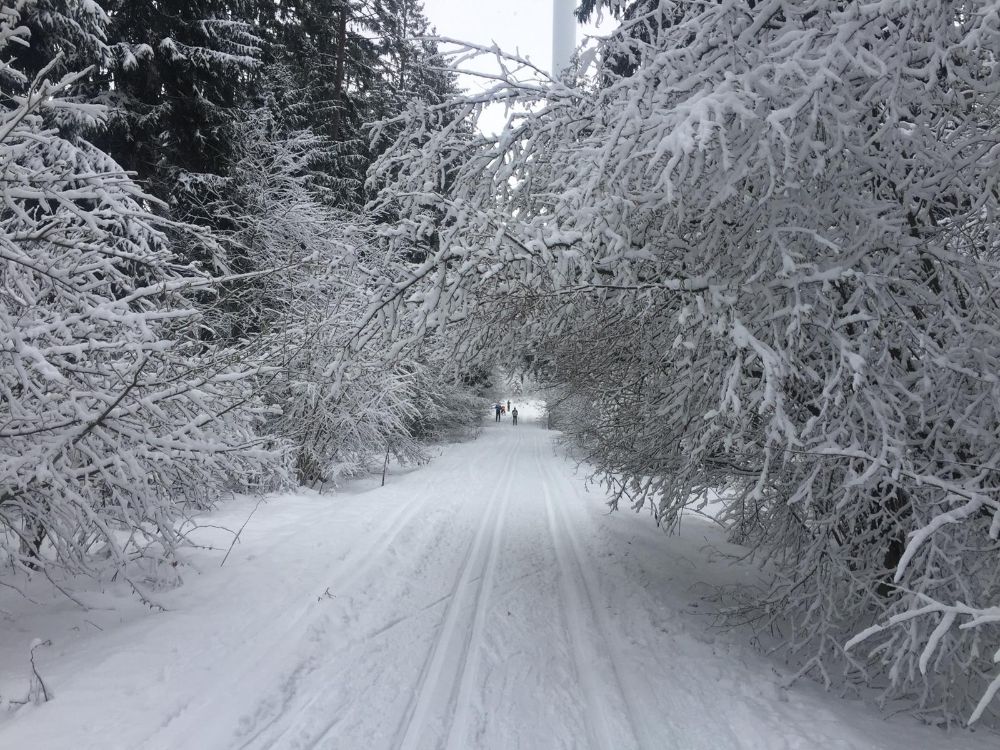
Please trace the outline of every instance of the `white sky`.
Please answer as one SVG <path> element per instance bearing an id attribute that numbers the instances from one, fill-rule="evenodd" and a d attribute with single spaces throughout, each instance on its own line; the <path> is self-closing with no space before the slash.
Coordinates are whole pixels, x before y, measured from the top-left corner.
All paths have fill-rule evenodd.
<path id="1" fill-rule="evenodd" d="M 486 45 L 496 43 L 505 51 L 518 53 L 545 70 L 550 70 L 552 39 L 552 0 L 424 0 L 425 13 L 439 35 Z M 479 126 L 485 131 L 496 131 L 506 118 L 501 107 L 497 112 L 486 112 Z M 589 24 L 577 26 L 577 45 L 583 40 L 584 35 L 599 33 L 596 26 Z M 460 85 L 471 87 L 476 85 L 468 80 L 460 80 Z M 602 26 L 606 32 L 611 23 L 606 21 Z M 485 68 L 485 60 L 476 67 Z"/>
<path id="2" fill-rule="evenodd" d="M 440 35 L 483 44 L 497 43 L 506 51 L 517 51 L 548 71 L 551 61 L 552 19 L 552 0 L 424 0 L 425 13 Z M 589 25 L 578 27 L 577 42 L 581 41 L 584 33 L 596 33 L 596 27 Z"/>

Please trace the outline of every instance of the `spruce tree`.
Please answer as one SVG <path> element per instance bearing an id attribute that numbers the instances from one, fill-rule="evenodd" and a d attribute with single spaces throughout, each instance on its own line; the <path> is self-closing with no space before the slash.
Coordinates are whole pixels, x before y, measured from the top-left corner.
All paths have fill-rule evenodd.
<path id="1" fill-rule="evenodd" d="M 213 220 L 199 209 L 222 185 L 220 180 L 233 160 L 233 127 L 254 95 L 257 77 L 261 66 L 264 42 L 255 26 L 257 0 L 165 0 L 155 3 L 144 0 L 113 0 L 107 4 L 111 20 L 109 34 L 114 49 L 113 86 L 105 95 L 116 115 L 102 141 L 112 155 L 128 169 L 135 171 L 153 194 L 168 204 L 172 216 L 211 225 Z"/>
<path id="2" fill-rule="evenodd" d="M 412 97 L 437 103 L 455 90 L 451 74 L 433 69 L 439 63 L 435 44 L 419 38 L 432 32 L 419 0 L 292 0 L 273 16 L 274 65 L 267 77 L 278 120 L 290 131 L 309 129 L 324 140 L 326 147 L 318 150 L 312 163 L 329 202 L 341 207 L 357 207 L 363 202 L 365 173 L 381 146 L 370 143 L 365 124 L 399 114 Z"/>

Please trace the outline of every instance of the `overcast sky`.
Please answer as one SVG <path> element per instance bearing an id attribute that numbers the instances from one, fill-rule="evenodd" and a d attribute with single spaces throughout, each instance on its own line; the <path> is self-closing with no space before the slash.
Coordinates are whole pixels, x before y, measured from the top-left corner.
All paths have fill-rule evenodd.
<path id="1" fill-rule="evenodd" d="M 425 13 L 439 35 L 487 45 L 496 42 L 504 51 L 517 52 L 545 70 L 549 70 L 551 62 L 552 30 L 552 0 L 424 0 Z M 487 113 L 481 126 L 485 131 L 494 130 L 504 119 L 503 112 Z M 594 25 L 577 26 L 577 44 L 581 42 L 584 35 L 598 33 Z M 472 85 L 467 79 L 459 82 L 467 88 Z"/>
<path id="2" fill-rule="evenodd" d="M 552 0 L 423 0 L 426 14 L 441 35 L 484 44 L 496 42 L 507 51 L 518 51 L 540 66 L 548 70 L 551 60 L 552 18 Z M 594 26 L 586 26 L 578 30 L 577 41 L 581 41 L 582 33 L 594 33 Z"/>

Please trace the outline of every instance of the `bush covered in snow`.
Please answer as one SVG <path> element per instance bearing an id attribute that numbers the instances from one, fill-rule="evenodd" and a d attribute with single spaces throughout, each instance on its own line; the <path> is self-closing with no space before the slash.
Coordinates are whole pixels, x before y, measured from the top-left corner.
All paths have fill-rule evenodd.
<path id="1" fill-rule="evenodd" d="M 154 570 L 185 540 L 177 520 L 232 491 L 265 492 L 288 481 L 319 482 L 362 470 L 391 451 L 403 462 L 423 459 L 422 441 L 433 436 L 430 420 L 467 424 L 474 414 L 464 391 L 453 384 L 440 351 L 429 345 L 405 352 L 394 346 L 401 329 L 388 323 L 375 334 L 358 329 L 383 278 L 405 274 L 405 264 L 375 241 L 369 221 L 325 204 L 311 161 L 332 146 L 309 131 L 284 131 L 265 108 L 232 125 L 241 154 L 224 177 L 214 175 L 187 199 L 191 213 L 212 218 L 213 230 L 168 219 L 170 209 L 143 191 L 114 160 L 82 136 L 98 130 L 109 110 L 80 100 L 90 80 L 87 70 L 52 79 L 55 63 L 30 80 L 18 66 L 18 51 L 32 51 L 21 16 L 30 2 L 0 8 L 0 82 L 6 95 L 0 109 L 0 399 L 0 549 L 15 571 L 76 572 Z M 73 27 L 100 48 L 106 15 L 87 3 L 88 24 Z M 54 30 L 47 43 L 70 43 Z"/>
<path id="2" fill-rule="evenodd" d="M 398 349 L 394 342 L 407 340 L 410 320 L 380 317 L 375 328 L 361 326 L 380 290 L 379 280 L 405 276 L 408 263 L 378 243 L 372 224 L 360 216 L 331 208 L 312 187 L 311 162 L 328 144 L 309 131 L 283 132 L 266 111 L 260 111 L 241 130 L 241 159 L 235 164 L 224 195 L 206 211 L 236 229 L 224 237 L 229 268 L 251 273 L 248 278 L 224 284 L 209 312 L 214 328 L 233 341 L 252 339 L 267 365 L 259 379 L 259 391 L 275 413 L 264 429 L 289 446 L 298 480 L 311 486 L 364 472 L 388 451 L 403 463 L 425 460 L 424 444 L 443 428 L 466 425 L 480 418 L 467 391 L 447 375 L 450 368 L 440 349 L 427 340 L 415 349 Z"/>
<path id="3" fill-rule="evenodd" d="M 263 484 L 280 475 L 280 455 L 266 448 L 255 428 L 267 412 L 252 388 L 258 373 L 230 349 L 207 342 L 191 296 L 214 282 L 192 265 L 180 264 L 172 254 L 164 230 L 185 234 L 191 228 L 165 225 L 150 212 L 152 202 L 110 158 L 85 140 L 65 138 L 46 124 L 48 113 L 74 112 L 94 120 L 102 110 L 62 98 L 81 76 L 73 73 L 52 82 L 46 70 L 29 82 L 10 59 L 25 36 L 15 9 L 0 10 L 0 46 L 7 60 L 0 69 L 9 96 L 0 111 L 0 289 L 0 395 L 4 416 L 0 432 L 0 526 L 6 555 L 21 569 L 55 566 L 71 571 L 90 570 L 94 556 L 110 558 L 119 569 L 154 548 L 160 555 L 180 541 L 173 522 L 184 509 L 205 507 L 221 489 Z"/>

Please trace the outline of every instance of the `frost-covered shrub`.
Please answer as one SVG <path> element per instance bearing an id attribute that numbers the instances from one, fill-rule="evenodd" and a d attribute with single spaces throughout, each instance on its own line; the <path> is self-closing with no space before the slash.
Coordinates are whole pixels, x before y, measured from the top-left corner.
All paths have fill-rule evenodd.
<path id="1" fill-rule="evenodd" d="M 0 520 L 5 555 L 17 567 L 92 571 L 95 558 L 108 558 L 119 571 L 154 548 L 168 556 L 179 540 L 174 521 L 187 509 L 206 507 L 220 491 L 272 481 L 280 456 L 264 448 L 254 429 L 266 411 L 252 393 L 257 367 L 244 365 L 235 351 L 206 343 L 190 295 L 214 283 L 204 274 L 175 262 L 163 230 L 150 211 L 151 202 L 113 160 L 83 139 L 68 140 L 46 125 L 45 113 L 75 110 L 94 120 L 102 110 L 61 98 L 80 76 L 71 74 L 53 83 L 45 70 L 33 81 L 26 80 L 16 66 L 17 46 L 27 43 L 15 7 L 0 8 L 0 76 L 9 95 L 0 106 Z"/>
<path id="2" fill-rule="evenodd" d="M 262 396 L 276 411 L 266 430 L 290 444 L 299 480 L 308 484 L 327 482 L 366 471 L 389 452 L 402 462 L 419 462 L 426 457 L 422 443 L 436 436 L 441 428 L 470 422 L 472 411 L 468 394 L 445 377 L 446 364 L 427 340 L 418 350 L 404 351 L 395 342 L 407 340 L 409 320 L 371 313 L 372 329 L 362 327 L 380 290 L 379 281 L 406 274 L 406 262 L 377 241 L 372 225 L 362 216 L 338 211 L 323 202 L 311 179 L 311 160 L 326 147 L 324 140 L 307 131 L 285 133 L 262 111 L 242 131 L 243 158 L 235 165 L 228 181 L 227 199 L 212 206 L 212 212 L 236 228 L 228 237 L 230 265 L 252 276 L 225 286 L 212 312 L 215 328 L 231 338 L 255 337 L 269 364 L 259 379 Z"/>

